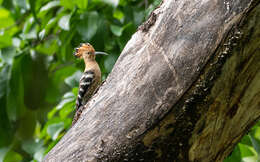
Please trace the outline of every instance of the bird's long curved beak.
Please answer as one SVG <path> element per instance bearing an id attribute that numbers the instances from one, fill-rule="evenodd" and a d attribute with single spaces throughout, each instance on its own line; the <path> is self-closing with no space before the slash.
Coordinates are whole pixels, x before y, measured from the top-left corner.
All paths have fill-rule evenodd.
<path id="1" fill-rule="evenodd" d="M 95 55 L 108 55 L 108 54 L 104 52 L 97 51 L 96 50 Z"/>

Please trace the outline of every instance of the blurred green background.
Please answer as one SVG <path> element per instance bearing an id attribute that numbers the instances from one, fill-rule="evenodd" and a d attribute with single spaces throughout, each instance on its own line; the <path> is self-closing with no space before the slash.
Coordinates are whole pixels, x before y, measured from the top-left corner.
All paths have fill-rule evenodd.
<path id="1" fill-rule="evenodd" d="M 137 28 L 148 16 L 151 12 L 160 2 L 160 0 L 0 0 L 0 162 L 41 161 L 46 153 L 56 144 L 70 126 L 72 121 L 74 111 L 75 101 L 78 89 L 78 81 L 84 68 L 83 62 L 75 59 L 73 55 L 73 49 L 83 42 L 89 42 L 99 51 L 104 51 L 110 54 L 109 57 L 98 57 L 97 59 L 101 67 L 104 80 L 108 75 L 120 53 L 125 45 Z M 232 155 L 227 158 L 226 161 L 246 161 L 259 159 L 260 148 L 259 144 L 260 136 L 260 127 L 255 126 L 249 134 L 243 138 L 242 142 L 236 147 Z"/>

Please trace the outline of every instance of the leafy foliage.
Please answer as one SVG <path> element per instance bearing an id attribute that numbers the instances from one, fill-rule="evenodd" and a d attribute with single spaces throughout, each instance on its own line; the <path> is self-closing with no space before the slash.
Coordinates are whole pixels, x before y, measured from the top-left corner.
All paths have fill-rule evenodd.
<path id="1" fill-rule="evenodd" d="M 125 45 L 140 24 L 147 18 L 150 13 L 160 2 L 160 0 L 145 0 L 143 1 L 133 0 L 26 0 L 0 0 L 0 115 L 0 161 L 8 162 L 21 161 L 41 161 L 43 157 L 59 140 L 70 126 L 72 121 L 72 116 L 75 104 L 75 100 L 78 90 L 78 81 L 82 73 L 83 63 L 75 59 L 72 54 L 73 48 L 77 46 L 82 42 L 90 42 L 99 51 L 105 51 L 110 54 L 109 57 L 98 57 L 104 80 L 110 72 L 117 58 Z M 227 160 L 239 159 L 252 156 L 255 158 L 259 158 L 259 127 L 255 127 L 250 135 L 245 137 L 245 142 L 241 142 L 234 152 L 237 156 L 231 156 Z"/>
<path id="2" fill-rule="evenodd" d="M 260 161 L 260 122 L 258 122 L 251 130 L 248 134 L 249 135 L 244 136 L 240 142 L 235 148 L 230 156 L 225 159 L 224 162 L 240 162 L 238 161 L 245 162 L 256 162 Z"/>

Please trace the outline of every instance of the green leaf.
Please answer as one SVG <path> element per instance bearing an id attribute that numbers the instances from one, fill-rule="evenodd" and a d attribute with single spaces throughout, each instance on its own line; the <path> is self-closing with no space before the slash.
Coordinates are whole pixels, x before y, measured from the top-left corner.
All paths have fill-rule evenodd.
<path id="1" fill-rule="evenodd" d="M 117 36 L 121 36 L 124 29 L 125 28 L 115 25 L 111 25 L 110 28 L 113 34 Z"/>
<path id="2" fill-rule="evenodd" d="M 58 98 L 56 97 L 59 97 L 61 95 L 59 91 L 62 86 L 64 86 L 63 83 L 64 83 L 64 79 L 69 76 L 73 74 L 74 72 L 78 70 L 78 69 L 72 66 L 66 66 L 62 68 L 53 69 L 50 77 L 52 78 L 51 81 L 51 86 L 46 93 L 46 100 L 51 103 L 55 102 L 56 104 L 57 102 L 62 97 Z M 52 72 L 55 71 L 55 73 Z"/>
<path id="3" fill-rule="evenodd" d="M 7 47 L 12 45 L 12 37 L 8 34 L 3 34 L 5 35 L 0 35 L 0 49 L 3 48 Z"/>
<path id="4" fill-rule="evenodd" d="M 260 126 L 259 125 L 255 125 L 255 127 L 253 127 L 252 132 L 250 134 L 259 141 L 260 141 Z"/>
<path id="5" fill-rule="evenodd" d="M 57 105 L 56 109 L 58 110 L 63 108 L 65 104 L 66 104 L 74 100 L 74 95 L 73 98 L 68 98 L 64 99 Z"/>
<path id="6" fill-rule="evenodd" d="M 7 10 L 3 8 L 0 8 L 0 29 L 2 28 L 11 27 L 9 26 L 14 25 L 15 22 L 11 15 L 10 11 Z"/>
<path id="7" fill-rule="evenodd" d="M 144 20 L 144 11 L 134 11 L 133 15 L 134 13 L 134 22 L 136 26 L 139 26 Z"/>
<path id="8" fill-rule="evenodd" d="M 69 102 L 63 106 L 64 107 L 60 110 L 59 114 L 60 118 L 64 119 L 68 117 L 69 114 L 75 110 L 75 99 L 71 102 Z"/>
<path id="9" fill-rule="evenodd" d="M 64 127 L 66 128 L 70 128 L 72 122 L 72 118 L 74 117 L 70 116 L 72 117 L 66 118 L 63 119 L 64 123 Z"/>
<path id="10" fill-rule="evenodd" d="M 71 14 L 67 14 L 69 15 L 65 15 L 62 17 L 61 18 L 58 23 L 58 24 L 63 30 L 67 30 L 67 32 L 70 28 L 70 22 Z"/>
<path id="11" fill-rule="evenodd" d="M 40 11 L 37 13 L 38 17 L 42 18 L 42 19 L 46 18 L 46 14 L 50 12 L 50 10 L 59 6 L 60 6 L 60 1 L 51 1 L 45 5 L 41 7 Z"/>
<path id="12" fill-rule="evenodd" d="M 8 116 L 11 121 L 15 121 L 25 113 L 24 96 L 24 87 L 22 74 L 21 70 L 22 62 L 22 57 L 18 57 L 20 58 L 14 59 L 12 66 L 11 77 L 8 86 L 10 90 L 8 91 L 7 98 L 7 112 Z"/>
<path id="13" fill-rule="evenodd" d="M 10 145 L 12 142 L 14 135 L 14 129 L 12 123 L 9 121 L 8 116 L 6 110 L 6 95 L 7 91 L 9 88 L 7 85 L 9 77 L 10 71 L 10 66 L 8 65 L 1 69 L 0 76 L 0 106 L 1 104 L 0 113 L 0 135 L 0 162 L 1 160 L 1 147 Z"/>
<path id="14" fill-rule="evenodd" d="M 27 3 L 26 4 L 26 0 L 13 0 L 14 5 L 24 9 L 28 9 L 29 7 Z"/>
<path id="15" fill-rule="evenodd" d="M 56 107 L 54 108 L 49 112 L 47 116 L 49 118 L 47 119 L 52 119 L 58 110 Z"/>
<path id="16" fill-rule="evenodd" d="M 76 97 L 78 93 L 78 87 L 74 87 L 72 90 L 72 92 Z"/>
<path id="17" fill-rule="evenodd" d="M 52 118 L 48 120 L 47 121 L 44 125 L 43 129 L 41 130 L 40 137 L 38 138 L 42 139 L 47 138 L 49 141 L 49 138 L 47 130 L 50 125 L 58 123 L 63 122 L 63 120 L 57 117 L 53 117 L 55 118 Z"/>
<path id="18" fill-rule="evenodd" d="M 123 34 L 120 38 L 119 36 L 117 40 L 116 38 L 118 44 L 120 48 L 120 50 L 123 50 L 124 46 L 125 46 L 129 39 L 135 31 L 136 28 L 135 27 L 132 23 L 127 23 L 129 24 L 124 25 L 123 30 L 124 28 L 123 33 Z"/>
<path id="19" fill-rule="evenodd" d="M 120 10 L 118 9 L 117 8 L 113 14 L 113 17 L 119 20 L 123 20 L 124 17 L 124 13 Z"/>
<path id="20" fill-rule="evenodd" d="M 74 8 L 74 3 L 76 3 L 70 0 L 60 0 L 60 5 L 62 5 L 62 6 L 71 10 Z"/>
<path id="21" fill-rule="evenodd" d="M 44 144 L 42 140 L 41 140 L 37 142 L 31 139 L 32 140 L 29 140 L 23 141 L 22 145 L 22 149 L 28 153 L 31 154 L 33 154 L 43 147 L 43 143 Z"/>
<path id="22" fill-rule="evenodd" d="M 242 158 L 242 160 L 240 161 L 245 162 L 259 162 L 259 161 L 256 156 L 252 156 L 250 157 L 246 157 Z"/>
<path id="23" fill-rule="evenodd" d="M 244 145 L 239 143 L 238 145 L 241 153 L 241 156 L 244 157 L 254 156 L 255 154 L 251 151 L 252 147 L 250 146 Z"/>
<path id="24" fill-rule="evenodd" d="M 31 29 L 33 26 L 34 21 L 33 16 L 32 18 L 31 16 L 27 18 L 23 27 L 22 32 L 24 34 L 28 33 Z"/>
<path id="25" fill-rule="evenodd" d="M 39 32 L 39 37 L 42 41 L 45 35 L 46 30 L 44 28 L 43 30 Z"/>
<path id="26" fill-rule="evenodd" d="M 40 22 L 38 20 L 36 13 L 35 5 L 37 1 L 38 0 L 29 0 L 30 8 L 31 11 L 33 16 L 34 21 L 38 24 L 40 24 Z"/>
<path id="27" fill-rule="evenodd" d="M 3 161 L 7 153 L 10 149 L 7 147 L 4 147 L 0 148 L 0 162 L 4 162 Z"/>
<path id="28" fill-rule="evenodd" d="M 37 121 L 36 124 L 34 132 L 34 135 L 37 141 L 39 139 L 41 130 L 41 126 L 40 122 Z"/>
<path id="29" fill-rule="evenodd" d="M 31 28 L 30 29 L 27 33 L 27 31 L 25 31 L 20 35 L 24 40 L 29 39 L 36 39 L 37 37 L 37 26 L 34 26 Z"/>
<path id="30" fill-rule="evenodd" d="M 114 6 L 112 7 L 117 7 L 119 3 L 119 0 L 103 0 L 104 2 L 108 4 Z"/>
<path id="31" fill-rule="evenodd" d="M 43 147 L 43 148 L 38 149 L 37 152 L 35 152 L 33 156 L 34 158 L 35 159 L 40 162 L 41 161 L 43 161 L 45 150 L 46 148 Z"/>
<path id="32" fill-rule="evenodd" d="M 89 0 L 75 0 L 74 4 L 75 2 L 77 6 L 77 7 L 81 9 L 85 9 L 83 10 L 87 9 L 88 1 Z"/>
<path id="33" fill-rule="evenodd" d="M 59 139 L 59 138 L 55 140 L 51 142 L 50 142 L 46 150 L 45 151 L 45 155 L 47 153 L 58 143 Z"/>
<path id="34" fill-rule="evenodd" d="M 56 27 L 56 22 L 57 24 L 58 19 L 59 18 L 55 17 L 51 19 L 50 19 L 44 29 L 46 32 L 45 34 L 47 35 L 50 31 L 52 28 Z"/>
<path id="35" fill-rule="evenodd" d="M 0 98 L 4 96 L 6 94 L 7 90 L 7 84 L 9 79 L 10 73 L 10 66 L 5 66 L 2 70 L 1 68 L 0 75 L 0 86 L 1 84 L 0 89 Z"/>
<path id="36" fill-rule="evenodd" d="M 73 92 L 68 92 L 64 94 L 63 98 L 65 99 L 70 98 L 74 98 L 75 96 Z"/>
<path id="37" fill-rule="evenodd" d="M 58 6 L 60 5 L 60 1 L 51 1 L 45 5 L 41 8 L 39 12 L 43 12 Z"/>
<path id="38" fill-rule="evenodd" d="M 52 140 L 58 139 L 57 138 L 59 134 L 64 128 L 64 123 L 63 122 L 59 122 L 59 123 L 52 124 L 48 126 L 47 131 L 47 133 L 51 136 Z"/>
<path id="39" fill-rule="evenodd" d="M 104 65 L 106 70 L 109 72 L 111 71 L 116 61 L 118 56 L 117 55 L 113 55 L 111 53 L 107 59 L 105 59 Z"/>
<path id="40" fill-rule="evenodd" d="M 225 159 L 224 162 L 240 162 L 241 161 L 241 157 L 240 148 L 239 150 L 238 146 L 236 146 L 233 151 L 232 154 Z"/>
<path id="41" fill-rule="evenodd" d="M 77 25 L 77 27 L 76 25 L 78 33 L 82 36 L 82 37 L 84 41 L 88 41 L 96 34 L 98 26 L 98 13 L 95 11 L 91 12 L 90 12 L 82 16 L 81 20 Z"/>
<path id="42" fill-rule="evenodd" d="M 82 74 L 82 72 L 81 71 L 77 71 L 72 75 L 70 76 L 65 79 L 65 83 L 71 87 L 72 88 L 78 86 L 80 78 Z"/>
<path id="43" fill-rule="evenodd" d="M 148 17 L 155 8 L 160 4 L 161 0 L 154 0 L 152 4 L 150 5 L 149 6 L 145 11 L 145 16 L 147 20 Z"/>
<path id="44" fill-rule="evenodd" d="M 48 113 L 48 119 L 54 118 L 53 117 L 56 113 L 58 110 L 63 109 L 65 108 L 63 107 L 67 107 L 67 105 L 72 103 L 73 100 L 73 104 L 75 100 L 75 96 L 72 92 L 68 92 L 64 94 L 63 98 L 57 106 Z"/>
<path id="45" fill-rule="evenodd" d="M 62 61 L 69 61 L 69 59 L 74 58 L 72 50 L 71 42 L 75 34 L 76 30 L 72 30 L 68 31 L 62 31 L 62 33 L 60 35 L 60 40 L 62 44 L 63 44 L 61 49 L 59 51 L 58 59 Z M 67 75 L 66 76 L 67 78 Z"/>
<path id="46" fill-rule="evenodd" d="M 240 142 L 242 144 L 250 146 L 252 145 L 252 143 L 248 135 L 245 135 Z"/>
<path id="47" fill-rule="evenodd" d="M 17 48 L 19 48 L 21 44 L 21 40 L 19 38 L 15 37 L 13 38 L 12 39 L 12 45 Z"/>
<path id="48" fill-rule="evenodd" d="M 16 55 L 16 53 L 15 48 L 11 47 L 7 47 L 9 48 L 5 48 L 1 50 L 0 54 L 0 58 L 5 62 L 10 65 L 12 64 L 13 60 L 13 59 Z"/>
<path id="49" fill-rule="evenodd" d="M 59 47 L 56 39 L 50 39 L 45 41 L 44 40 L 43 44 L 39 44 L 36 48 L 36 51 L 43 54 L 52 55 L 57 51 Z"/>
<path id="50" fill-rule="evenodd" d="M 260 144 L 258 140 L 252 135 L 250 134 L 252 133 L 249 133 L 249 137 L 253 145 L 253 146 L 257 153 L 260 158 Z"/>
<path id="51" fill-rule="evenodd" d="M 14 151 L 10 150 L 6 155 L 3 162 L 18 162 L 22 161 L 22 155 L 21 155 L 18 153 Z"/>

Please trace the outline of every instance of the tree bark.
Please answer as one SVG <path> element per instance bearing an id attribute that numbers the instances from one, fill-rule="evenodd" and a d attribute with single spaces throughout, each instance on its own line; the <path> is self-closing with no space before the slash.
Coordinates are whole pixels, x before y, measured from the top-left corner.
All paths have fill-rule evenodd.
<path id="1" fill-rule="evenodd" d="M 231 152 L 235 145 L 241 138 L 260 117 L 260 7 L 259 1 L 253 0 L 216 0 L 212 1 L 206 0 L 197 1 L 183 0 L 179 1 L 169 0 L 164 0 L 158 8 L 152 13 L 150 17 L 131 38 L 118 59 L 111 73 L 95 95 L 87 104 L 76 124 L 72 127 L 53 149 L 46 156 L 44 161 L 187 161 L 221 161 Z"/>

